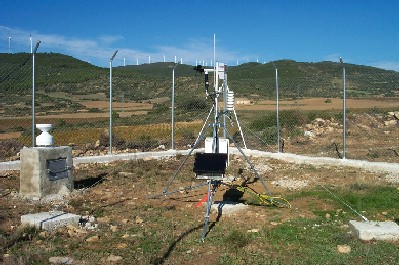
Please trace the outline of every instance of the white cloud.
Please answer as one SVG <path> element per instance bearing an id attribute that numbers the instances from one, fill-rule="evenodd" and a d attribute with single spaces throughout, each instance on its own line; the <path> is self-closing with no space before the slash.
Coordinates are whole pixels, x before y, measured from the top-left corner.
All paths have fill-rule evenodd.
<path id="1" fill-rule="evenodd" d="M 372 64 L 372 66 L 388 70 L 393 70 L 399 72 L 399 61 L 379 61 L 381 62 L 376 62 Z"/>
<path id="2" fill-rule="evenodd" d="M 109 45 L 116 42 L 120 40 L 123 40 L 124 38 L 123 36 L 119 35 L 102 35 L 104 36 L 100 36 L 98 39 L 102 44 Z"/>
<path id="3" fill-rule="evenodd" d="M 114 51 L 118 48 L 118 53 L 114 60 L 116 65 L 122 65 L 125 57 L 127 64 L 135 64 L 138 59 L 140 63 L 147 63 L 150 56 L 152 62 L 158 62 L 163 61 L 165 55 L 166 61 L 174 61 L 176 55 L 177 60 L 183 59 L 183 63 L 190 64 L 195 64 L 196 61 L 205 61 L 209 66 L 213 58 L 213 39 L 200 38 L 196 39 L 189 39 L 180 46 L 154 46 L 149 48 L 152 52 L 123 47 L 117 47 L 117 42 L 125 38 L 120 35 L 103 35 L 93 39 L 85 38 L 77 38 L 54 34 L 46 34 L 24 30 L 6 27 L 0 25 L 0 38 L 8 39 L 8 35 L 12 37 L 13 47 L 12 52 L 30 52 L 30 46 L 29 37 L 32 33 L 33 45 L 39 40 L 41 41 L 39 52 L 56 52 L 70 55 L 82 60 L 89 61 L 97 65 L 106 67 Z M 237 61 L 244 62 L 248 61 L 248 58 L 256 58 L 256 56 L 245 54 L 241 54 L 229 51 L 217 45 L 216 50 L 216 60 L 220 62 L 233 63 Z M 8 50 L 8 44 L 0 48 L 0 52 Z"/>
<path id="4" fill-rule="evenodd" d="M 174 61 L 174 56 L 176 55 L 178 60 L 183 57 L 183 63 L 193 64 L 197 61 L 204 61 L 209 64 L 214 61 L 214 54 L 213 39 L 208 39 L 200 38 L 198 39 L 190 39 L 180 47 L 172 46 L 157 46 L 156 49 L 159 57 L 163 54 L 172 55 Z M 248 57 L 254 58 L 257 56 L 245 54 L 240 54 L 236 52 L 229 51 L 221 47 L 216 44 L 216 61 L 227 63 L 234 63 L 238 60 L 242 62 L 246 61 Z"/>

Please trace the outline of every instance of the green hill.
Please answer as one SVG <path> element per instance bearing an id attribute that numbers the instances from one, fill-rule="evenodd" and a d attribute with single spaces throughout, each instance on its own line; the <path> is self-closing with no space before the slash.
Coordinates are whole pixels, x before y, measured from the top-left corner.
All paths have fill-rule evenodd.
<path id="1" fill-rule="evenodd" d="M 109 97 L 109 69 L 97 67 L 69 56 L 55 53 L 37 53 L 35 59 L 35 89 L 41 95 L 37 99 L 38 108 L 44 110 L 54 108 L 54 103 L 61 108 L 65 108 L 72 112 L 82 107 L 75 99 L 79 96 L 101 94 L 105 97 Z M 311 97 L 340 97 L 342 90 L 342 67 L 339 63 L 328 62 L 308 63 L 289 60 L 282 60 L 274 62 L 279 75 L 279 97 L 284 98 Z M 146 101 L 156 98 L 171 97 L 172 68 L 176 64 L 168 62 L 120 67 L 113 68 L 113 94 L 115 101 L 122 100 L 119 96 L 123 94 L 123 100 L 138 101 Z M 27 114 L 31 104 L 32 78 L 32 57 L 29 53 L 9 54 L 0 53 L 0 96 L 6 109 L 17 107 L 20 115 Z M 385 70 L 372 67 L 349 64 L 345 64 L 347 77 L 347 97 L 391 96 L 396 95 L 399 89 L 399 72 Z M 237 96 L 253 98 L 275 98 L 275 69 L 273 64 L 247 63 L 242 65 L 228 67 L 228 79 L 229 87 L 234 90 Z M 176 77 L 176 98 L 183 98 L 204 97 L 204 75 L 194 71 L 192 65 L 177 65 L 175 73 Z M 53 93 L 65 93 L 64 98 L 53 97 Z"/>

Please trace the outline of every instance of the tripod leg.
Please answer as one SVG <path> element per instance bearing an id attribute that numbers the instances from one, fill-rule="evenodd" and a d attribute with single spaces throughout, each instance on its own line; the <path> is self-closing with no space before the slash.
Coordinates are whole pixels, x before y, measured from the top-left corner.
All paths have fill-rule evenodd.
<path id="1" fill-rule="evenodd" d="M 201 241 L 204 242 L 207 233 L 209 222 L 209 217 L 211 209 L 213 202 L 214 192 L 215 194 L 216 189 L 220 182 L 218 181 L 212 180 L 208 180 L 208 194 L 206 209 L 205 221 L 202 236 Z M 212 185 L 212 190 L 211 188 Z"/>
<path id="2" fill-rule="evenodd" d="M 236 120 L 237 126 L 240 132 L 242 140 L 243 140 L 244 148 L 247 149 L 246 143 L 244 137 L 243 132 L 238 120 L 235 109 L 234 110 L 234 115 Z"/>
<path id="3" fill-rule="evenodd" d="M 207 231 L 208 226 L 209 222 L 209 217 L 211 205 L 211 186 L 212 181 L 210 179 L 208 182 L 208 191 L 207 196 L 208 194 L 206 209 L 205 221 L 202 236 L 201 241 L 204 242 Z"/>
<path id="4" fill-rule="evenodd" d="M 195 145 L 199 142 L 197 141 L 200 141 L 200 135 L 202 135 L 202 131 L 203 132 L 207 122 L 208 122 L 208 120 L 211 114 L 214 109 L 214 107 L 213 105 L 209 112 L 207 117 L 199 134 L 199 135 L 195 141 L 194 145 Z"/>
<path id="5" fill-rule="evenodd" d="M 202 130 L 201 133 L 197 139 L 195 143 L 189 152 L 185 157 L 183 161 L 180 165 L 176 171 L 174 175 L 169 182 L 165 188 L 163 192 L 164 196 L 167 193 L 170 186 L 173 182 L 177 176 L 181 169 L 188 159 L 189 157 L 195 149 L 200 141 L 204 138 L 206 134 L 204 130 Z M 210 126 L 209 124 L 208 128 Z"/>
<path id="6" fill-rule="evenodd" d="M 267 192 L 271 197 L 272 195 L 272 194 L 268 188 L 267 188 L 266 184 L 261 176 L 260 176 L 255 167 L 248 157 L 234 140 L 226 129 L 225 129 L 228 137 L 234 144 L 239 151 L 243 156 L 246 161 L 250 166 L 253 171 L 258 179 L 259 179 Z"/>

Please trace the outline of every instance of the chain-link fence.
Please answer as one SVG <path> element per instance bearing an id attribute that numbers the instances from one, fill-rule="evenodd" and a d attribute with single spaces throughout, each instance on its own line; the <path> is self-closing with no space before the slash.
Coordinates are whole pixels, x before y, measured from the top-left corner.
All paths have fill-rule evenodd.
<path id="1" fill-rule="evenodd" d="M 24 146 L 31 146 L 39 133 L 35 128 L 32 138 L 32 124 L 45 123 L 53 124 L 52 134 L 56 145 L 73 145 L 75 156 L 110 154 L 110 142 L 114 153 L 161 149 L 170 149 L 173 143 L 175 149 L 186 149 L 192 145 L 203 127 L 212 107 L 212 101 L 205 96 L 204 75 L 193 70 L 194 66 L 164 62 L 140 65 L 112 67 L 112 76 L 109 68 L 101 68 L 65 55 L 54 53 L 36 53 L 34 62 L 32 53 L 0 54 L 1 123 L 0 127 L 1 161 L 18 159 L 18 151 Z M 225 113 L 226 125 L 230 133 L 240 146 L 245 143 L 248 148 L 276 152 L 285 152 L 318 156 L 342 157 L 344 138 L 346 143 L 346 158 L 393 162 L 399 162 L 399 129 L 396 124 L 399 114 L 398 92 L 399 88 L 399 72 L 346 64 L 346 129 L 344 135 L 343 88 L 343 64 L 328 62 L 312 64 L 289 61 L 279 61 L 266 64 L 250 63 L 228 68 L 228 87 L 235 92 L 235 108 L 237 119 L 234 112 Z M 174 113 L 172 125 L 172 88 L 174 93 Z M 173 67 L 175 71 L 174 88 L 172 77 Z M 237 122 L 242 126 L 243 140 Z M 112 85 L 112 100 L 110 100 L 110 89 Z"/>

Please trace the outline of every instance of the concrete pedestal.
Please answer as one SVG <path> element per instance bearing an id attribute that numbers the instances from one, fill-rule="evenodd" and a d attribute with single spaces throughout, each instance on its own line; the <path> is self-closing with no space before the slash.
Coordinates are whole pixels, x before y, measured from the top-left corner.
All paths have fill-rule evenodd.
<path id="1" fill-rule="evenodd" d="M 353 220 L 349 220 L 349 227 L 355 232 L 359 239 L 367 241 L 370 240 L 378 240 L 395 241 L 399 241 L 399 227 L 396 223 L 392 222 L 377 222 L 373 221 L 367 222 L 360 222 Z"/>
<path id="2" fill-rule="evenodd" d="M 37 227 L 39 229 L 51 231 L 60 227 L 70 225 L 78 225 L 81 216 L 75 215 L 76 214 L 67 213 L 60 211 L 53 212 L 44 212 L 32 214 L 28 214 L 21 216 L 21 225 L 28 225 Z"/>
<path id="3" fill-rule="evenodd" d="M 246 210 L 250 207 L 247 205 L 242 203 L 226 201 L 222 201 L 220 202 L 216 202 L 211 206 L 212 210 L 217 211 L 219 215 L 229 215 L 238 211 L 241 211 Z"/>
<path id="4" fill-rule="evenodd" d="M 73 188 L 73 179 L 72 168 L 73 164 L 72 155 L 72 147 L 62 146 L 60 147 L 41 147 L 25 148 L 20 151 L 21 162 L 20 179 L 20 194 L 24 196 L 34 196 L 43 197 L 52 194 L 57 194 L 65 187 L 72 192 Z"/>

